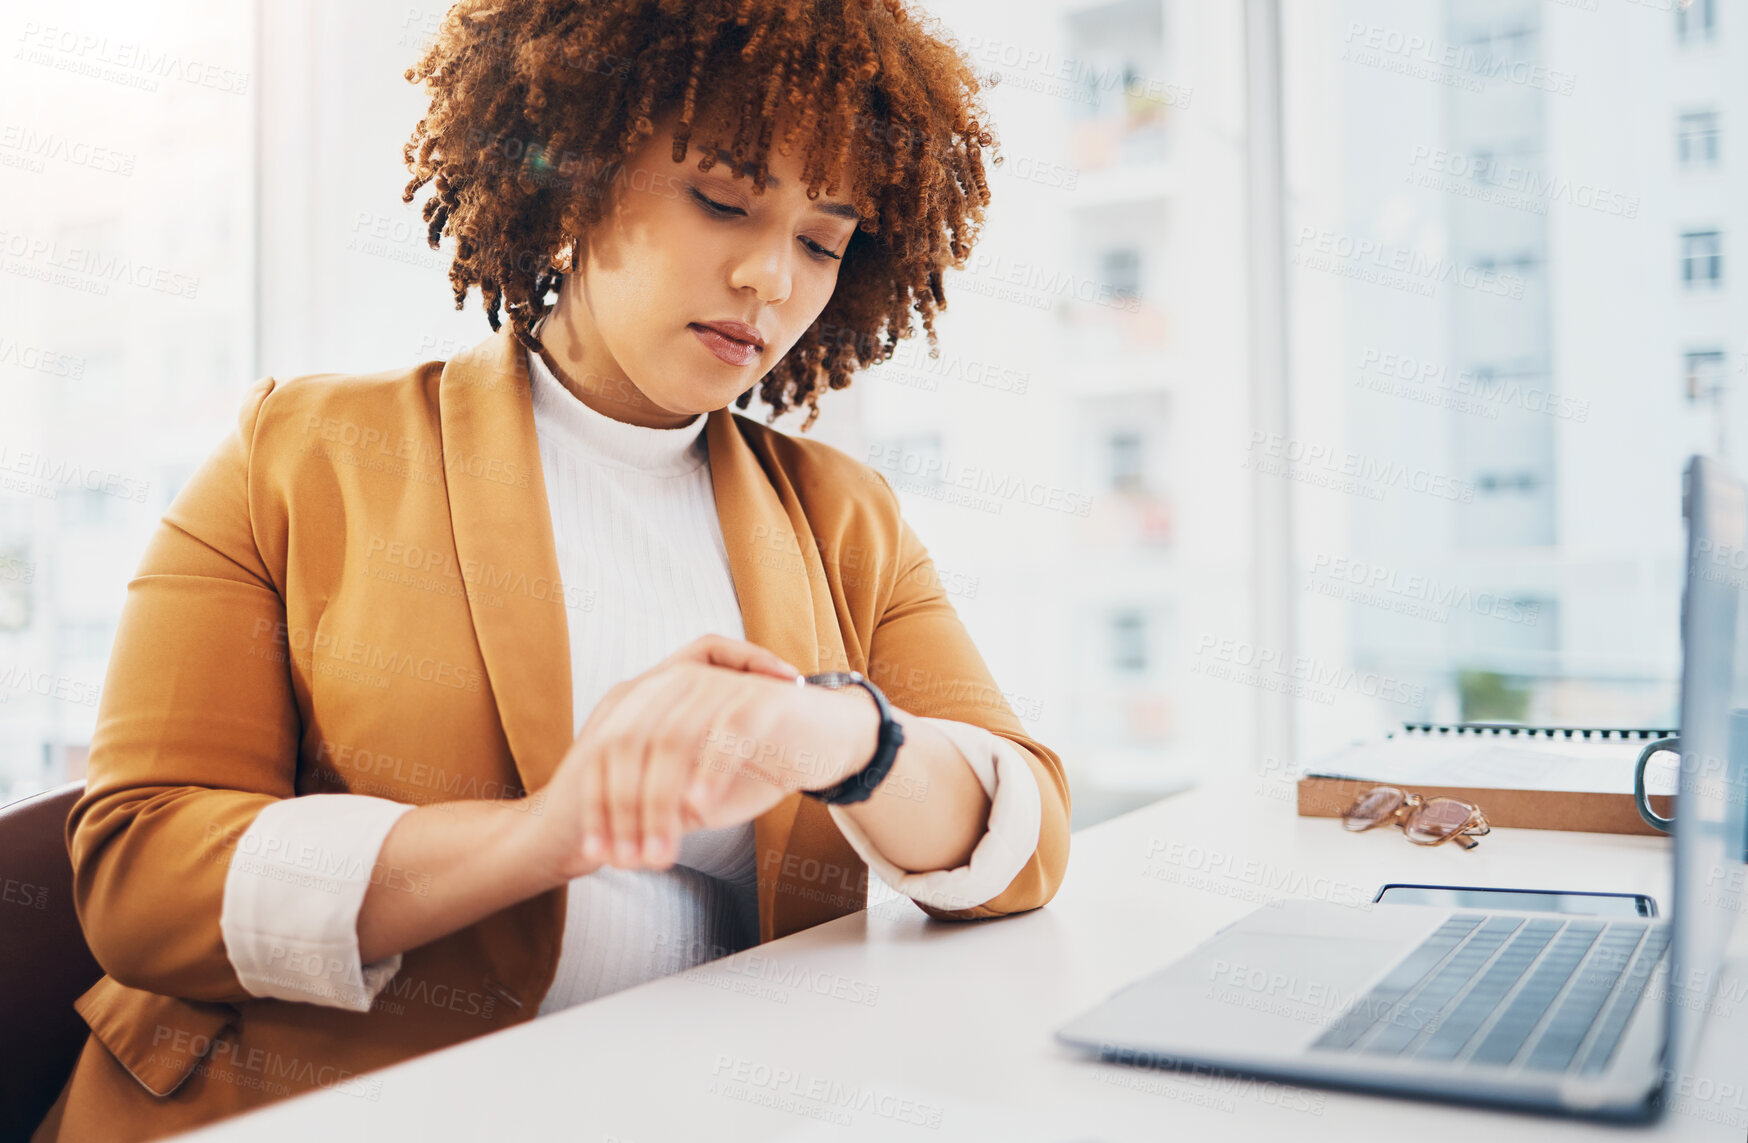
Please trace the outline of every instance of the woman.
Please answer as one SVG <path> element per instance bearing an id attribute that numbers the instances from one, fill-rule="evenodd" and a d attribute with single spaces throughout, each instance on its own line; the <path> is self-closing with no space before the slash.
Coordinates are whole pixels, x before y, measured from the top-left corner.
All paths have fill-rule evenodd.
<path id="1" fill-rule="evenodd" d="M 435 246 L 452 234 L 457 307 L 477 284 L 495 335 L 449 360 L 371 375 L 263 378 L 245 399 L 237 428 L 175 498 L 130 585 L 91 749 L 88 787 L 68 822 L 79 916 L 106 976 L 77 1005 L 94 1033 L 38 1139 L 152 1138 L 314 1087 L 381 1096 L 370 1071 L 864 908 L 869 870 L 943 920 L 996 917 L 1042 906 L 1067 865 L 1069 796 L 1059 757 L 1023 733 L 935 578 L 933 565 L 880 474 L 837 450 L 737 416 L 756 388 L 774 417 L 847 383 L 856 368 L 887 357 L 917 311 L 932 339 L 943 267 L 963 263 L 987 196 L 970 69 L 896 1 L 512 2 L 458 5 L 409 79 L 429 85 L 433 104 L 405 150 Z M 837 689 L 797 681 L 834 669 L 867 676 Z"/>

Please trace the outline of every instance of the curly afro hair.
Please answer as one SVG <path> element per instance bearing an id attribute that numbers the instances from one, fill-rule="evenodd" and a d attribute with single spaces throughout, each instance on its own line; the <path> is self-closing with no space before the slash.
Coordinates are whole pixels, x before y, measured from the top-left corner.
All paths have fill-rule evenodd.
<path id="1" fill-rule="evenodd" d="M 631 153 L 675 110 L 672 157 L 679 163 L 697 145 L 701 172 L 713 168 L 719 148 L 733 156 L 734 173 L 752 175 L 754 194 L 766 187 L 766 160 L 779 120 L 790 123 L 777 151 L 790 156 L 799 141 L 809 199 L 840 193 L 827 174 L 840 172 L 861 219 L 841 264 L 838 285 L 822 314 L 756 388 L 771 410 L 767 424 L 800 405 L 810 406 L 803 432 L 815 422 L 822 388 L 843 389 L 855 370 L 891 357 L 899 340 L 913 334 L 910 311 L 920 314 L 932 355 L 938 354 L 933 316 L 945 305 L 942 270 L 964 267 L 990 197 L 981 153 L 997 145 L 978 100 L 981 83 L 953 41 L 894 0 L 462 0 L 447 13 L 434 41 L 405 78 L 429 86 L 432 104 L 402 152 L 413 177 L 402 196 L 408 203 L 428 181 L 434 192 L 422 206 L 431 249 L 448 233 L 457 238 L 449 275 L 458 311 L 476 284 L 493 331 L 500 329 L 500 303 L 524 346 L 543 350 L 533 329 L 564 279 L 553 258 L 608 213 L 611 186 Z M 732 137 L 691 140 L 701 90 L 734 131 Z M 734 401 L 744 411 L 754 391 L 751 387 Z"/>

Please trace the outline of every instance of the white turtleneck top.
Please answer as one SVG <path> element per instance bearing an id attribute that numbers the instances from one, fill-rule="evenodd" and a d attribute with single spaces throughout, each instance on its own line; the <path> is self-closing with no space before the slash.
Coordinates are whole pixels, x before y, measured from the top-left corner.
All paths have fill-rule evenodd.
<path id="1" fill-rule="evenodd" d="M 527 355 L 538 443 L 566 607 L 572 663 L 574 725 L 578 733 L 605 692 L 706 633 L 746 637 L 713 496 L 702 414 L 678 429 L 656 429 L 621 422 L 591 408 L 566 390 L 536 353 Z M 373 865 L 390 828 L 412 805 L 367 795 L 333 794 L 288 798 L 263 809 L 239 842 L 226 882 L 221 928 L 227 953 L 243 987 L 252 994 L 367 1011 L 401 964 L 401 954 L 361 964 L 355 925 Z M 752 946 L 759 941 L 753 823 L 684 835 L 674 866 L 666 871 L 604 868 L 571 882 L 558 971 L 538 1011 L 543 1015 Z M 1035 779 L 1014 744 L 971 724 L 928 717 L 955 744 L 992 800 L 989 828 L 965 867 L 910 873 L 884 859 L 840 806 L 830 811 L 847 840 L 882 881 L 915 900 L 953 910 L 992 898 L 1011 882 L 1036 848 L 1041 810 Z M 319 873 L 295 856 L 322 853 Z"/>

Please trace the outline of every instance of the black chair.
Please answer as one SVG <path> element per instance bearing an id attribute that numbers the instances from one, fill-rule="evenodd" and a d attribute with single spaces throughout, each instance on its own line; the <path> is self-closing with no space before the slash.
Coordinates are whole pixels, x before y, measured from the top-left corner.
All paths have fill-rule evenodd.
<path id="1" fill-rule="evenodd" d="M 62 1090 L 89 1032 L 72 1003 L 99 980 L 103 973 L 87 947 L 74 907 L 72 870 L 63 832 L 71 809 L 85 785 L 78 782 L 0 807 L 0 1140 L 27 1140 Z"/>

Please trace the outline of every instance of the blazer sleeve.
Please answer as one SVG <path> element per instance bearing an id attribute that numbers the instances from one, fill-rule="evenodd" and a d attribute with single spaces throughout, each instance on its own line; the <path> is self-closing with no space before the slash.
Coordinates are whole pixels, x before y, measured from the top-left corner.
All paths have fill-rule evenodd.
<path id="1" fill-rule="evenodd" d="M 293 796 L 301 722 L 282 639 L 273 637 L 285 621 L 284 602 L 257 545 L 260 516 L 250 473 L 259 410 L 276 383 L 269 376 L 252 386 L 242 404 L 236 430 L 218 445 L 181 489 L 151 537 L 124 602 L 100 699 L 88 760 L 87 786 L 66 822 L 76 909 L 93 955 L 108 974 L 123 985 L 193 1000 L 232 1001 L 249 999 L 227 955 L 220 924 L 226 878 L 237 843 L 263 808 Z"/>
<path id="2" fill-rule="evenodd" d="M 948 598 L 925 546 L 899 511 L 898 499 L 883 475 L 871 468 L 891 499 L 898 526 L 896 581 L 871 637 L 868 675 L 894 704 L 912 714 L 978 726 L 1011 744 L 1037 784 L 1040 804 L 1036 845 L 1005 888 L 980 904 L 948 909 L 917 899 L 918 906 L 931 916 L 946 920 L 969 920 L 1001 916 L 1042 907 L 1053 897 L 1066 871 L 1069 849 L 1070 794 L 1064 767 L 1058 755 L 1025 733 Z"/>
<path id="3" fill-rule="evenodd" d="M 991 802 L 986 829 L 963 867 L 927 871 L 908 871 L 894 864 L 879 851 L 844 806 L 832 805 L 827 808 L 851 847 L 887 885 L 921 903 L 949 912 L 986 903 L 1007 887 L 1035 850 L 1040 833 L 1041 800 L 1037 784 L 1020 750 L 1010 742 L 972 724 L 918 715 L 918 721 L 942 731 L 971 770 Z"/>

